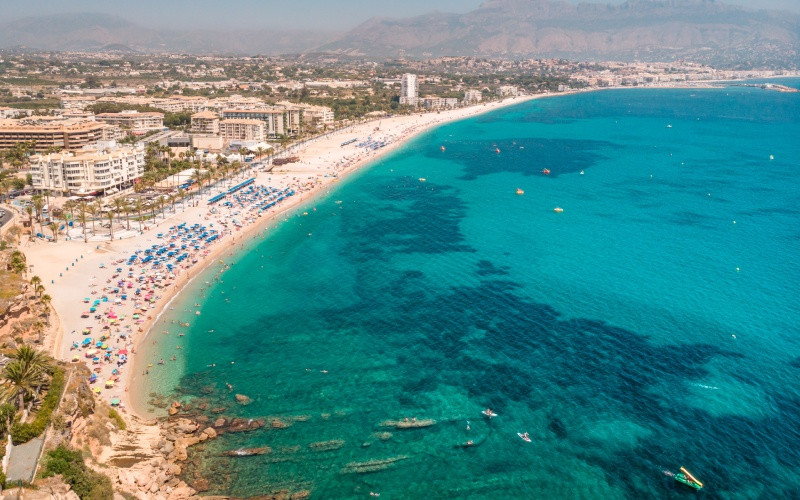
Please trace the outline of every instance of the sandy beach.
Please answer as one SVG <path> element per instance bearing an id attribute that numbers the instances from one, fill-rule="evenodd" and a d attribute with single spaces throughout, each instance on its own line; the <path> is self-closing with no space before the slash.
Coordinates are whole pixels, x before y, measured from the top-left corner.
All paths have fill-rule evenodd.
<path id="1" fill-rule="evenodd" d="M 349 127 L 291 148 L 286 155 L 300 157 L 298 162 L 276 167 L 269 173 L 260 164 L 230 181 L 217 183 L 185 203 L 166 210 L 165 217 L 147 221 L 141 231 L 125 232 L 128 238 L 84 243 L 80 229 L 73 229 L 72 240 L 55 243 L 40 241 L 23 243 L 22 248 L 32 266 L 31 273 L 39 276 L 52 298 L 52 305 L 58 316 L 46 346 L 54 357 L 70 362 L 86 362 L 96 375 L 93 392 L 108 402 L 118 399 L 123 410 L 147 419 L 132 403 L 131 393 L 140 389 L 138 382 L 148 368 L 135 363 L 136 350 L 146 339 L 165 306 L 203 269 L 226 258 L 236 246 L 278 224 L 284 215 L 315 196 L 330 191 L 332 184 L 361 167 L 392 151 L 414 136 L 435 126 L 547 95 L 516 98 L 448 111 L 386 118 Z M 186 257 L 173 263 L 171 269 L 153 267 L 142 259 L 153 246 L 168 248 L 170 243 L 190 240 L 194 242 L 185 250 L 175 248 L 176 254 L 185 253 Z M 210 198 L 249 178 L 256 178 L 249 199 L 224 205 L 233 195 L 214 205 L 207 204 Z M 266 209 L 267 185 L 277 193 L 294 193 Z M 200 239 L 199 231 L 217 235 L 210 243 L 207 236 Z M 129 259 L 133 254 L 140 257 L 132 263 Z M 133 222 L 131 229 L 138 230 L 138 223 Z M 357 139 L 346 146 L 341 143 Z"/>

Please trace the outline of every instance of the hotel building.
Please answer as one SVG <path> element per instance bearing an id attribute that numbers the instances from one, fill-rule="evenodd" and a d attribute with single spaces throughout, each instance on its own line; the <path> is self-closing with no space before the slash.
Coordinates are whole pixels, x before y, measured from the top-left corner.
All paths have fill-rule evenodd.
<path id="1" fill-rule="evenodd" d="M 256 119 L 225 119 L 219 122 L 219 133 L 222 138 L 228 141 L 254 141 L 261 142 L 265 140 L 267 132 L 266 125 L 264 121 Z"/>
<path id="2" fill-rule="evenodd" d="M 413 74 L 404 74 L 401 79 L 401 85 L 400 104 L 416 106 L 419 104 L 417 75 Z"/>
<path id="3" fill-rule="evenodd" d="M 73 152 L 31 156 L 31 168 L 32 186 L 36 189 L 52 190 L 74 195 L 97 194 L 107 195 L 132 186 L 135 180 L 144 174 L 145 162 L 144 147 L 127 147 L 117 146 L 114 141 L 107 141 L 94 147 L 89 147 Z"/>
<path id="4" fill-rule="evenodd" d="M 137 135 L 146 133 L 153 130 L 159 130 L 164 129 L 163 120 L 165 114 L 157 112 L 140 112 L 131 110 L 127 110 L 119 113 L 103 113 L 96 115 L 96 120 L 115 125 L 128 130 Z"/>
<path id="5" fill-rule="evenodd" d="M 203 112 L 196 113 L 191 116 L 191 131 L 195 133 L 213 135 L 219 135 L 219 129 L 220 119 L 217 113 L 210 111 L 201 111 Z"/>
<path id="6" fill-rule="evenodd" d="M 119 128 L 111 125 L 90 120 L 72 119 L 65 119 L 50 117 L 32 117 L 18 120 L 0 120 L 0 150 L 7 150 L 20 142 L 34 142 L 34 149 L 39 152 L 52 148 L 75 150 L 102 140 L 117 139 L 120 134 Z"/>

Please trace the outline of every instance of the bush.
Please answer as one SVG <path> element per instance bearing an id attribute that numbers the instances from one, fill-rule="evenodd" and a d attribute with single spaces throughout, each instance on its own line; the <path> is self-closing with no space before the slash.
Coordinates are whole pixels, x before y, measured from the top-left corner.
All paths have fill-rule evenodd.
<path id="1" fill-rule="evenodd" d="M 0 469 L 0 489 L 5 489 L 6 485 L 6 475 Z"/>
<path id="2" fill-rule="evenodd" d="M 51 414 L 56 408 L 65 384 L 64 374 L 64 370 L 60 368 L 55 368 L 53 373 L 48 392 L 43 401 L 41 407 L 32 423 L 25 423 L 17 422 L 13 424 L 11 431 L 12 440 L 15 445 L 21 444 L 27 442 L 43 433 L 50 421 Z"/>
<path id="3" fill-rule="evenodd" d="M 44 462 L 42 477 L 49 477 L 60 474 L 65 482 L 71 486 L 73 491 L 82 499 L 98 500 L 112 498 L 114 494 L 110 479 L 106 476 L 92 470 L 87 467 L 80 452 L 76 450 L 71 450 L 62 445 L 48 452 Z"/>
<path id="4" fill-rule="evenodd" d="M 126 424 L 124 420 L 121 416 L 114 408 L 109 410 L 109 416 L 116 424 L 119 429 L 123 431 L 126 430 Z"/>

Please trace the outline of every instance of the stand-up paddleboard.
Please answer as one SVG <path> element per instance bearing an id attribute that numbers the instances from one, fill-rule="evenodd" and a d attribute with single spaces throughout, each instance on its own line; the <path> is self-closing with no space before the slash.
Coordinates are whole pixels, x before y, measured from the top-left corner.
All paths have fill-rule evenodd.
<path id="1" fill-rule="evenodd" d="M 530 437 L 525 434 L 521 433 L 517 433 L 518 436 L 523 440 L 527 442 L 531 442 L 531 441 Z"/>

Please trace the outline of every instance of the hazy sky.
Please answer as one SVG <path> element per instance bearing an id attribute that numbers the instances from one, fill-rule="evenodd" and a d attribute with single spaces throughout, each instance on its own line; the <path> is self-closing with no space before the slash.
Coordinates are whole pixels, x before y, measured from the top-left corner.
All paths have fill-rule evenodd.
<path id="1" fill-rule="evenodd" d="M 49 13 L 74 12 L 102 12 L 121 16 L 131 21 L 150 27 L 200 28 L 265 27 L 302 28 L 342 30 L 349 29 L 374 16 L 397 17 L 417 15 L 436 10 L 451 12 L 466 12 L 479 6 L 483 0 L 0 0 L 0 19 L 12 19 Z M 800 0 L 728 0 L 724 2 L 754 8 L 780 8 L 800 12 Z M 611 3 L 619 3 L 623 0 L 610 0 Z M 575 3 L 579 0 L 569 0 Z"/>

